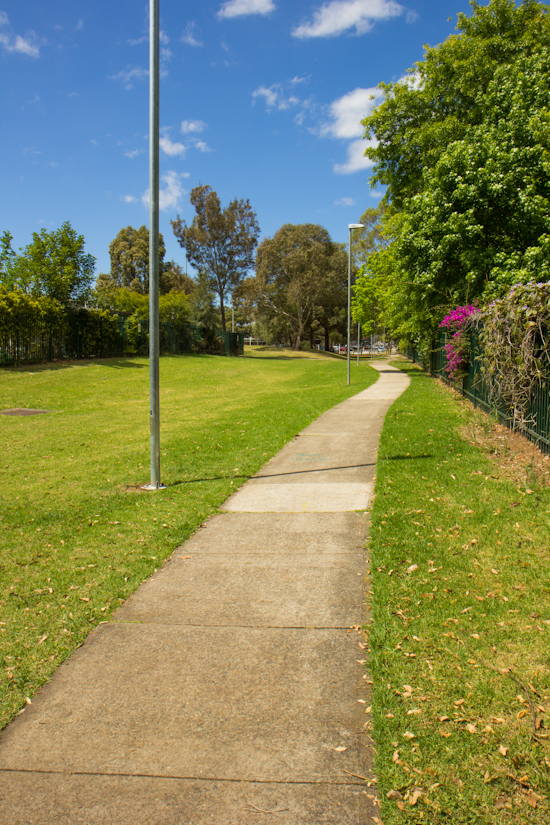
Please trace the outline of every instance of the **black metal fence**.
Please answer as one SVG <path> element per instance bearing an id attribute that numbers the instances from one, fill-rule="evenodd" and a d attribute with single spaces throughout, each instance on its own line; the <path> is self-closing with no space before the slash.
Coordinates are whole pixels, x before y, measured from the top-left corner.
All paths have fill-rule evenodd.
<path id="1" fill-rule="evenodd" d="M 534 390 L 523 421 L 519 422 L 515 420 L 513 412 L 504 403 L 494 399 L 488 382 L 482 372 L 482 363 L 483 353 L 478 332 L 472 331 L 470 338 L 470 357 L 467 373 L 461 381 L 455 381 L 450 378 L 446 370 L 447 361 L 445 353 L 446 334 L 441 330 L 432 350 L 430 362 L 430 371 L 459 391 L 477 407 L 481 407 L 485 412 L 496 414 L 500 422 L 512 429 L 516 429 L 532 441 L 545 453 L 550 453 L 550 377 Z M 405 353 L 410 358 L 410 353 Z"/>
<path id="2" fill-rule="evenodd" d="M 14 366 L 64 360 L 133 356 L 137 355 L 147 357 L 149 353 L 149 336 L 148 321 L 94 310 L 83 309 L 61 315 L 36 317 L 28 316 L 0 318 L 0 367 Z M 244 348 L 244 333 L 221 332 L 207 340 L 201 327 L 188 323 L 160 323 L 160 354 L 178 354 L 208 352 L 229 355 L 242 355 Z"/>

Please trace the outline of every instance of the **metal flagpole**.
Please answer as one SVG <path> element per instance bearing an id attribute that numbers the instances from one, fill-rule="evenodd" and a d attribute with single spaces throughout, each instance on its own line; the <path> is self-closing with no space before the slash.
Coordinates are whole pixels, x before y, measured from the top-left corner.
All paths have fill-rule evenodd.
<path id="1" fill-rule="evenodd" d="M 150 121 L 149 144 L 150 155 L 149 234 L 149 344 L 150 368 L 150 435 L 151 481 L 147 488 L 155 490 L 162 487 L 160 480 L 160 420 L 159 397 L 159 0 L 150 0 Z"/>

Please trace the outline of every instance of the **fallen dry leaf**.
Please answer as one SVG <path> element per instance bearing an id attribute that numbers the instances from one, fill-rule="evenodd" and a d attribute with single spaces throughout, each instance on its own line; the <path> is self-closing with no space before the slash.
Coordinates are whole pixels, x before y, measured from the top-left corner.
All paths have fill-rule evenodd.
<path id="1" fill-rule="evenodd" d="M 399 800 L 403 798 L 401 792 L 397 790 L 389 790 L 386 795 L 388 799 L 393 800 Z"/>
<path id="2" fill-rule="evenodd" d="M 339 752 L 337 753 L 343 752 L 348 750 L 348 747 L 343 746 L 339 746 L 332 749 L 337 752 Z"/>
<path id="3" fill-rule="evenodd" d="M 506 746 L 501 745 L 499 748 L 499 753 L 500 751 L 501 755 L 506 756 L 508 752 L 508 748 L 504 747 Z"/>
<path id="4" fill-rule="evenodd" d="M 410 796 L 408 801 L 409 805 L 413 806 L 417 804 L 418 800 L 421 796 L 423 792 L 421 789 L 415 788 L 413 792 Z"/>

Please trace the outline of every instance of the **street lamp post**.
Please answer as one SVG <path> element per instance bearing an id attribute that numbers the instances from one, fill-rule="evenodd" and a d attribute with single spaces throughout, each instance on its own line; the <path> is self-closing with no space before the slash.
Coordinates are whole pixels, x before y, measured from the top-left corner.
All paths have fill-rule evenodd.
<path id="1" fill-rule="evenodd" d="M 149 325 L 150 381 L 150 447 L 151 481 L 144 489 L 157 490 L 162 488 L 160 477 L 160 423 L 159 400 L 159 0 L 150 0 L 150 136 L 149 147 L 150 151 L 149 238 L 149 292 L 150 316 Z"/>
<path id="2" fill-rule="evenodd" d="M 348 258 L 348 298 L 347 321 L 347 384 L 350 385 L 350 337 L 351 315 L 351 248 L 352 230 L 355 229 L 364 228 L 364 224 L 348 224 L 349 235 Z"/>

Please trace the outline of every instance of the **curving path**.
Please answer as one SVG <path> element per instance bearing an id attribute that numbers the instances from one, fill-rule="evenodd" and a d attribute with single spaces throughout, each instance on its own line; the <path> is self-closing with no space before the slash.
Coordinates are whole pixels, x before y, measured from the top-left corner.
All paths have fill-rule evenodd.
<path id="1" fill-rule="evenodd" d="M 364 591 L 368 586 L 364 550 L 380 432 L 386 411 L 408 385 L 408 377 L 386 363 L 372 363 L 381 375 L 374 385 L 323 414 L 274 457 L 187 542 L 105 623 L 96 628 L 0 737 L 0 825 L 350 825 L 377 821 L 376 785 L 372 773 L 372 743 L 368 734 L 369 687 L 360 661 L 366 657 L 360 627 L 364 619 Z"/>

